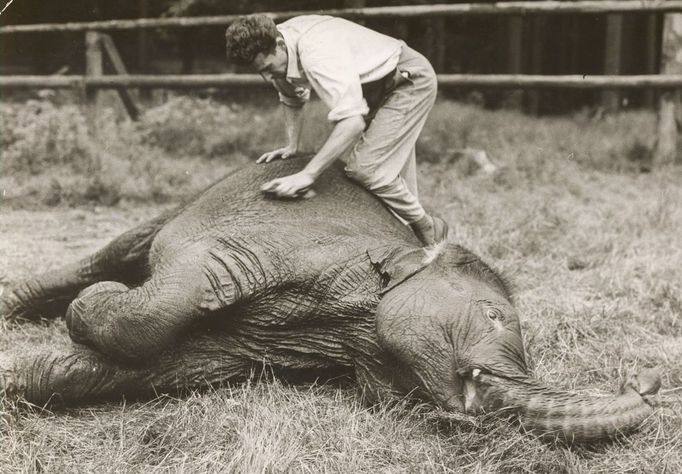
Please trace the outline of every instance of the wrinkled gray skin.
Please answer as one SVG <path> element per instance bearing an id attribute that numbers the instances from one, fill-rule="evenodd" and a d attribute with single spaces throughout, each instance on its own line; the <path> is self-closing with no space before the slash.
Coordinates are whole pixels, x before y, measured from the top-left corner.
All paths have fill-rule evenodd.
<path id="1" fill-rule="evenodd" d="M 353 368 L 359 384 L 373 399 L 411 394 L 450 410 L 473 412 L 503 408 L 516 415 L 525 429 L 570 440 L 590 440 L 637 428 L 652 411 L 644 396 L 658 389 L 658 376 L 647 372 L 627 382 L 618 396 L 587 398 L 544 387 L 528 376 L 518 316 L 504 282 L 475 255 L 452 243 L 429 264 L 410 230 L 399 223 L 374 197 L 346 180 L 338 167 L 328 171 L 317 184 L 315 199 L 286 201 L 266 199 L 259 191 L 260 185 L 272 178 L 296 172 L 303 164 L 299 159 L 262 166 L 249 166 L 227 177 L 185 205 L 121 235 L 102 250 L 72 266 L 15 284 L 0 297 L 0 313 L 9 318 L 46 316 L 65 313 L 73 344 L 61 348 L 43 347 L 0 354 L 0 388 L 8 395 L 20 395 L 39 405 L 56 396 L 71 404 L 124 395 L 143 395 L 222 382 L 246 376 L 254 363 L 266 362 L 276 367 L 326 369 L 341 367 Z"/>

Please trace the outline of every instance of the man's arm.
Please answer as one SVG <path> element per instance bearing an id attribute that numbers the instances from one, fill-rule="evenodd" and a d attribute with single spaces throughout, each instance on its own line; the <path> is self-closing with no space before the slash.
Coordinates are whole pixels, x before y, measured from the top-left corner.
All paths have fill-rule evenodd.
<path id="1" fill-rule="evenodd" d="M 326 118 L 334 123 L 334 128 L 321 148 L 301 172 L 265 183 L 261 190 L 270 192 L 280 197 L 295 197 L 302 194 L 331 163 L 338 158 L 359 138 L 365 127 L 364 116 L 368 111 L 368 107 L 363 97 L 359 73 L 356 69 L 353 55 L 348 45 L 338 43 L 335 38 L 324 36 L 316 40 L 314 35 L 307 37 L 306 41 L 298 43 L 299 59 L 311 86 L 322 100 L 331 109 Z"/>
<path id="2" fill-rule="evenodd" d="M 304 114 L 304 106 L 298 107 L 294 107 L 286 105 L 283 105 L 284 110 L 286 134 L 288 139 L 288 146 L 295 152 L 299 150 L 301 134 L 303 128 Z"/>
<path id="3" fill-rule="evenodd" d="M 304 106 L 296 107 L 282 103 L 285 119 L 285 131 L 287 136 L 288 142 L 286 146 L 263 154 L 257 159 L 256 163 L 267 163 L 279 157 L 285 159 L 296 154 L 299 150 L 300 139 L 303 126 L 304 112 Z"/>
<path id="4" fill-rule="evenodd" d="M 305 167 L 302 172 L 310 174 L 315 181 L 325 169 L 353 145 L 361 135 L 365 127 L 365 123 L 364 118 L 360 115 L 355 115 L 341 120 L 336 123 L 329 136 L 321 148 Z"/>
<path id="5" fill-rule="evenodd" d="M 355 115 L 343 119 L 337 122 L 329 136 L 321 148 L 305 167 L 303 170 L 293 175 L 275 179 L 262 186 L 263 191 L 275 194 L 279 197 L 294 197 L 300 192 L 310 187 L 325 169 L 345 152 L 348 148 L 354 144 L 363 132 L 365 125 L 364 118 L 360 115 Z"/>

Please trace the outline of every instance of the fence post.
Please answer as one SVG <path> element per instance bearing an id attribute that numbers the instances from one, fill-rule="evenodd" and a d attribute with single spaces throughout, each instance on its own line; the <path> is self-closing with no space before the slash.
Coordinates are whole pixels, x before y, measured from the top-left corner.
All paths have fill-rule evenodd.
<path id="1" fill-rule="evenodd" d="M 530 66 L 531 74 L 543 74 L 542 68 L 543 62 L 547 18 L 543 15 L 530 18 L 532 45 L 531 43 Z M 536 89 L 528 91 L 528 111 L 533 115 L 537 115 L 540 109 L 540 91 Z"/>
<path id="2" fill-rule="evenodd" d="M 366 6 L 366 0 L 343 0 L 342 4 L 342 8 L 365 8 Z M 355 21 L 363 26 L 366 22 L 362 19 L 356 19 Z"/>
<path id="3" fill-rule="evenodd" d="M 507 71 L 511 74 L 522 74 L 523 66 L 523 17 L 518 15 L 514 15 L 507 20 L 507 42 L 508 46 L 507 53 Z M 520 109 L 522 104 L 523 94 L 522 89 L 514 89 L 509 92 L 505 101 L 508 106 L 515 109 Z"/>
<path id="4" fill-rule="evenodd" d="M 678 148 L 679 134 L 678 125 L 682 111 L 682 106 L 679 90 L 669 90 L 663 92 L 660 97 L 658 114 L 657 138 L 654 153 L 654 160 L 658 164 L 672 163 L 679 160 L 678 155 Z M 661 74 L 682 74 L 682 14 L 675 14 L 666 14 L 664 18 L 663 35 L 661 54 Z"/>
<path id="5" fill-rule="evenodd" d="M 658 47 L 658 20 L 659 16 L 656 14 L 646 14 L 645 35 L 646 46 L 645 49 L 645 74 L 659 74 L 657 59 Z M 654 90 L 650 89 L 644 90 L 644 105 L 649 108 L 654 108 L 656 94 Z"/>
<path id="6" fill-rule="evenodd" d="M 137 49 L 137 69 L 139 74 L 147 74 L 150 70 L 148 63 L 149 59 L 150 33 L 145 29 L 143 28 L 138 30 L 137 37 L 138 42 Z M 147 18 L 149 15 L 149 0 L 140 0 L 138 10 L 138 18 Z M 147 100 L 151 98 L 151 91 L 148 89 L 140 89 L 138 93 L 143 99 Z"/>
<path id="7" fill-rule="evenodd" d="M 445 21 L 443 17 L 435 17 L 431 19 L 431 43 L 433 54 L 433 63 L 434 69 L 438 72 L 445 72 L 445 46 L 446 42 L 445 37 Z"/>
<path id="8" fill-rule="evenodd" d="M 605 53 L 604 60 L 604 70 L 606 75 L 620 75 L 621 69 L 622 36 L 623 28 L 623 14 L 612 14 L 607 16 Z M 615 90 L 607 90 L 602 93 L 602 105 L 607 112 L 613 112 L 619 109 L 620 93 Z"/>
<path id="9" fill-rule="evenodd" d="M 100 42 L 112 65 L 116 74 L 121 75 L 126 75 L 128 74 L 124 63 L 110 35 L 101 32 L 100 37 Z M 139 110 L 131 93 L 126 87 L 117 87 L 116 89 L 129 117 L 133 120 L 137 120 L 139 116 Z"/>
<path id="10" fill-rule="evenodd" d="M 97 77 L 103 75 L 103 57 L 102 46 L 99 33 L 95 31 L 88 31 L 85 33 L 86 53 L 86 77 Z M 89 107 L 96 116 L 99 105 L 99 97 L 98 90 L 94 88 L 90 88 L 86 87 L 86 99 Z"/>

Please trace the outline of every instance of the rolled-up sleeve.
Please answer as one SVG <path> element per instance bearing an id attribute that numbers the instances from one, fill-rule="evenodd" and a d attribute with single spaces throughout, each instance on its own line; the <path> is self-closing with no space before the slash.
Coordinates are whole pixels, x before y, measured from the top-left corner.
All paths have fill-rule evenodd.
<path id="1" fill-rule="evenodd" d="M 279 100 L 285 105 L 290 107 L 299 108 L 303 106 L 310 98 L 310 90 L 301 86 L 296 86 L 283 79 L 274 79 L 272 82 L 279 95 Z"/>
<path id="2" fill-rule="evenodd" d="M 329 121 L 336 122 L 349 117 L 359 115 L 364 116 L 369 112 L 369 108 L 363 96 L 360 76 L 353 64 L 352 57 L 348 50 L 338 45 L 331 46 L 323 44 L 319 44 L 312 46 L 308 46 L 301 55 L 301 61 L 305 68 L 308 80 L 319 97 L 330 109 L 327 117 Z"/>

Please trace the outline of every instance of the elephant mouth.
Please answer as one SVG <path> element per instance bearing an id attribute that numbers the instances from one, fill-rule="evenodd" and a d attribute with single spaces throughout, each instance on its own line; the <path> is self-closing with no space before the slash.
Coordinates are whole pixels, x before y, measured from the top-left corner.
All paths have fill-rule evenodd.
<path id="1" fill-rule="evenodd" d="M 457 371 L 460 380 L 463 406 L 465 413 L 474 414 L 490 411 L 491 406 L 485 388 L 479 383 L 479 379 L 483 376 L 508 384 L 523 383 L 524 378 L 520 377 L 514 377 L 497 373 L 484 366 L 473 365 Z"/>

